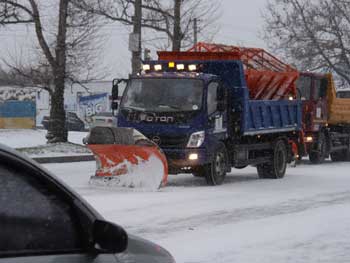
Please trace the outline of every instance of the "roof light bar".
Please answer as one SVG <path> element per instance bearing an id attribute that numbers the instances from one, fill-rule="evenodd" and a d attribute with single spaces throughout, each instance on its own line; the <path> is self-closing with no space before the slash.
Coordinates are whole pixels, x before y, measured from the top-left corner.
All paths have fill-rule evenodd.
<path id="1" fill-rule="evenodd" d="M 177 64 L 176 68 L 178 69 L 176 70 L 184 70 L 185 69 L 185 65 L 183 64 Z"/>
<path id="2" fill-rule="evenodd" d="M 192 64 L 188 66 L 188 70 L 191 71 L 196 71 L 197 70 L 197 66 L 193 64 Z"/>
<path id="3" fill-rule="evenodd" d="M 143 70 L 145 71 L 149 71 L 151 68 L 149 64 L 144 64 L 142 67 Z"/>
<path id="4" fill-rule="evenodd" d="M 158 64 L 154 65 L 154 70 L 157 71 L 161 71 L 162 69 L 162 65 L 161 64 Z"/>
<path id="5" fill-rule="evenodd" d="M 169 68 L 175 68 L 175 62 L 169 62 L 168 65 Z"/>

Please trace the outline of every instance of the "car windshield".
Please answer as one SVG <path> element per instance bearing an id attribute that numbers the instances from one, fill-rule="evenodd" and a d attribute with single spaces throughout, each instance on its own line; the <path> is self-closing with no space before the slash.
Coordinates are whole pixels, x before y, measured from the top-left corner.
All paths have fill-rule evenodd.
<path id="1" fill-rule="evenodd" d="M 337 97 L 340 98 L 350 98 L 350 91 L 338 91 L 337 93 Z"/>
<path id="2" fill-rule="evenodd" d="M 201 80 L 191 79 L 133 79 L 129 84 L 121 102 L 121 109 L 126 108 L 144 111 L 164 112 L 183 111 L 193 111 L 198 110 L 202 107 L 203 83 Z"/>

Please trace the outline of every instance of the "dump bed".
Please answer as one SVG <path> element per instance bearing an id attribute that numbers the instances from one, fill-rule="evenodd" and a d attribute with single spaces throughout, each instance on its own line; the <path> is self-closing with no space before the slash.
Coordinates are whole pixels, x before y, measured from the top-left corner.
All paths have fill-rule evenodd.
<path id="1" fill-rule="evenodd" d="M 331 74 L 328 74 L 328 85 L 329 85 L 327 90 L 328 92 L 328 102 L 329 112 L 328 123 L 332 125 L 337 125 L 341 124 L 350 125 L 350 98 L 337 98 L 336 94 L 336 90 L 333 79 Z"/>
<path id="2" fill-rule="evenodd" d="M 301 122 L 302 118 L 301 111 L 301 104 L 297 101 L 282 100 L 276 101 L 263 101 L 249 100 L 246 106 L 244 111 L 243 122 L 244 126 L 242 131 L 244 135 L 257 135 L 261 134 L 283 132 L 292 131 L 296 131 L 301 130 Z"/>

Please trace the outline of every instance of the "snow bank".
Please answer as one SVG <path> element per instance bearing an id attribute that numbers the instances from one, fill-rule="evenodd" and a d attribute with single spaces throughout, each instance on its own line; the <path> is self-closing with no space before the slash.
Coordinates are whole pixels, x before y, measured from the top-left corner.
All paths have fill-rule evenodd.
<path id="1" fill-rule="evenodd" d="M 48 144 L 39 146 L 23 148 L 17 148 L 17 150 L 27 155 L 32 158 L 35 157 L 48 157 L 69 156 L 92 155 L 91 151 L 86 147 L 81 145 L 70 143 L 55 143 L 51 144 Z"/>
<path id="2" fill-rule="evenodd" d="M 28 129 L 0 129 L 0 143 L 4 144 L 13 148 L 33 147 L 43 145 L 45 145 L 47 141 L 45 137 L 48 131 L 44 130 Z M 69 132 L 68 139 L 71 142 L 77 144 L 82 144 L 82 140 L 87 134 L 87 132 Z"/>
<path id="3" fill-rule="evenodd" d="M 37 92 L 38 89 L 34 88 L 30 88 L 6 87 L 2 86 L 0 90 L 0 101 L 13 100 L 23 101 L 28 100 L 35 101 Z"/>

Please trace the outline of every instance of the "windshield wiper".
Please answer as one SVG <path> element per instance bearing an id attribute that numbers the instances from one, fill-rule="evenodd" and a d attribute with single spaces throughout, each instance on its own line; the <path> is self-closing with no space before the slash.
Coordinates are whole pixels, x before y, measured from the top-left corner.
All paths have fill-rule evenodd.
<path id="1" fill-rule="evenodd" d="M 135 110 L 140 111 L 146 111 L 146 109 L 138 107 L 132 106 L 124 106 L 123 109 Z"/>
<path id="2" fill-rule="evenodd" d="M 178 110 L 182 109 L 181 108 L 173 105 L 161 104 L 156 105 L 159 107 L 166 107 Z"/>

